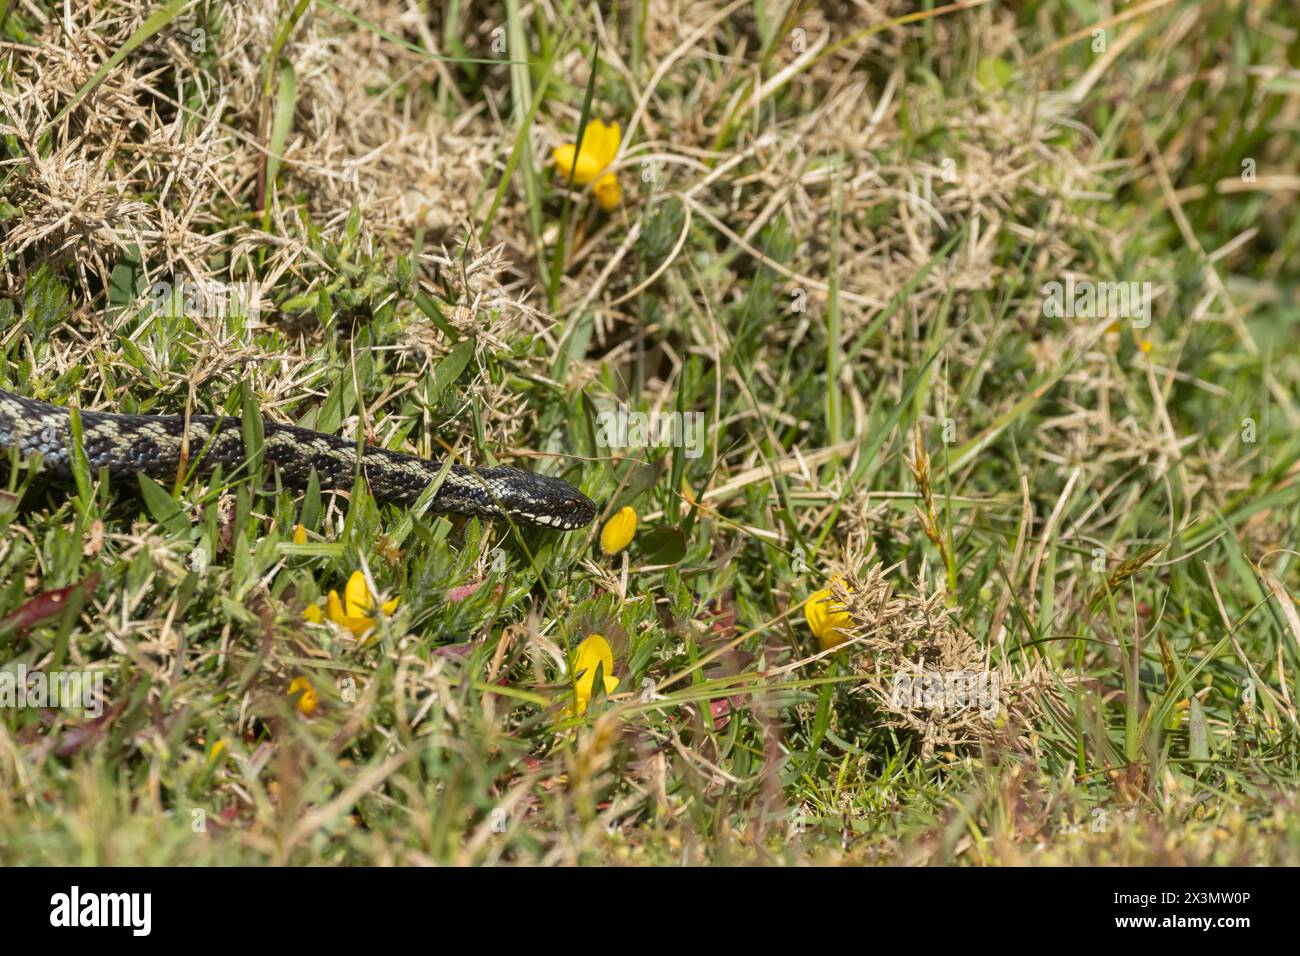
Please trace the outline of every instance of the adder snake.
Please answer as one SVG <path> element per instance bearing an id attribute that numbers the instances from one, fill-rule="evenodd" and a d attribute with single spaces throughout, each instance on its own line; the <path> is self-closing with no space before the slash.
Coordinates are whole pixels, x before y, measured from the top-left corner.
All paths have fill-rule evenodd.
<path id="1" fill-rule="evenodd" d="M 142 473 L 156 479 L 174 479 L 183 458 L 201 474 L 209 474 L 219 465 L 227 473 L 245 462 L 242 424 L 238 418 L 194 414 L 187 422 L 181 416 L 142 416 L 82 411 L 82 445 L 91 470 L 106 468 L 111 477 L 129 477 Z M 351 489 L 360 456 L 360 472 L 375 500 L 411 506 L 443 469 L 439 461 L 368 446 L 358 455 L 357 442 L 295 426 L 265 421 L 262 453 L 265 461 L 277 468 L 282 481 L 288 487 L 305 488 L 314 469 L 321 489 Z M 431 501 L 431 513 L 507 518 L 519 524 L 568 531 L 587 526 L 597 514 L 594 503 L 565 481 L 508 467 L 475 469 L 454 463 Z M 42 454 L 44 471 L 56 477 L 70 478 L 73 443 L 71 412 L 65 408 L 0 390 L 0 449 Z"/>

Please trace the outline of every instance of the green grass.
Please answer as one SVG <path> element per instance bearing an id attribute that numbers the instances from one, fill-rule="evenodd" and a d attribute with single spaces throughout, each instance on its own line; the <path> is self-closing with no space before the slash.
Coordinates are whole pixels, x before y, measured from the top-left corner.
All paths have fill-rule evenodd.
<path id="1" fill-rule="evenodd" d="M 652 3 L 624 4 L 598 28 L 582 4 L 560 4 L 554 23 L 526 5 L 452 4 L 417 27 L 382 5 L 293 4 L 251 26 L 217 2 L 129 22 L 77 21 L 101 39 L 107 65 L 37 112 L 31 65 L 67 44 L 47 3 L 8 9 L 0 238 L 0 388 L 85 409 L 239 414 L 254 448 L 261 414 L 430 456 L 521 463 L 574 481 L 609 514 L 630 504 L 642 518 L 627 552 L 603 555 L 597 526 L 561 536 L 377 506 L 361 488 L 348 498 L 279 488 L 266 467 L 172 483 L 113 481 L 80 465 L 74 482 L 53 486 L 12 453 L 0 473 L 0 668 L 100 671 L 108 687 L 105 718 L 88 723 L 78 711 L 0 707 L 0 862 L 7 864 L 1298 863 L 1296 694 L 1300 685 L 1297 291 L 1300 227 L 1295 208 L 1300 106 L 1293 74 L 1300 18 L 1287 3 L 1203 5 L 1177 0 L 1106 26 L 1107 52 L 1091 48 L 1103 4 L 957 5 L 884 24 L 799 3 L 696 7 L 682 25 Z M 910 724 L 872 692 L 915 661 L 950 668 L 960 648 L 1007 681 L 1002 719 Z M 548 155 L 592 117 L 629 124 L 645 103 L 618 167 L 624 206 L 609 214 L 555 171 Z M 1151 325 L 1045 316 L 1041 288 L 1066 276 L 1157 285 Z M 261 316 L 147 308 L 150 285 L 197 261 L 207 277 L 265 283 Z M 617 407 L 703 414 L 703 449 L 602 447 L 597 415 Z M 361 639 L 303 618 L 359 568 L 397 610 Z M 856 643 L 822 656 L 801 604 L 843 572 L 855 583 Z M 97 226 L 94 180 L 68 223 L 54 200 L 83 157 L 99 160 L 139 209 Z M 610 640 L 619 688 L 573 717 L 572 651 L 591 632 Z M 393 137 L 437 129 L 438 161 L 367 166 L 351 136 L 370 122 Z M 212 123 L 232 135 L 175 180 L 129 143 L 166 142 L 170 122 L 194 138 Z M 446 185 L 424 197 L 467 218 L 412 223 L 392 210 L 423 174 Z M 318 83 L 333 68 L 374 111 L 340 113 Z M 176 211 L 190 189 L 202 202 L 175 235 L 125 226 Z M 376 188 L 354 196 L 322 173 L 346 156 Z M 894 598 L 871 605 L 864 581 L 878 562 Z M 195 51 L 170 21 L 206 24 L 208 48 Z M 304 716 L 293 680 L 307 678 L 320 704 Z M 121 72 L 159 70 L 146 92 Z"/>

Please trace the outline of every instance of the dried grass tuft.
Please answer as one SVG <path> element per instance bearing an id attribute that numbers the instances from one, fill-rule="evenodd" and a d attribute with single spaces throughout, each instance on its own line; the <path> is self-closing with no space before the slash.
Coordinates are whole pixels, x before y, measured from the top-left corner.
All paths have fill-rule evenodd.
<path id="1" fill-rule="evenodd" d="M 840 569 L 831 587 L 836 598 L 847 609 L 854 624 L 847 630 L 862 679 L 851 693 L 868 701 L 884 725 L 914 733 L 921 740 L 923 756 L 928 758 L 936 748 L 975 744 L 1025 732 L 1040 708 L 1038 695 L 1054 692 L 1055 681 L 1043 663 L 1019 671 L 1004 659 L 992 668 L 990 649 L 962 626 L 945 590 L 929 585 L 927 569 L 922 567 L 908 589 L 899 588 L 889 579 L 894 571 L 868 554 Z"/>

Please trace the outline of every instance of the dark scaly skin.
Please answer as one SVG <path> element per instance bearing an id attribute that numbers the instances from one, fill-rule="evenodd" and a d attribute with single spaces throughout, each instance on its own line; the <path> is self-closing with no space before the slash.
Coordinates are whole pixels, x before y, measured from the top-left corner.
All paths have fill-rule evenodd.
<path id="1" fill-rule="evenodd" d="M 518 524 L 571 531 L 588 525 L 596 515 L 596 505 L 567 482 L 508 467 L 473 469 L 454 463 L 429 508 L 434 513 L 510 518 Z M 141 416 L 81 412 L 83 445 L 91 470 L 106 468 L 112 477 L 126 477 L 141 473 L 158 480 L 174 479 L 183 453 L 185 423 L 181 416 Z M 270 421 L 264 422 L 263 458 L 277 468 L 284 485 L 303 488 L 315 469 L 321 489 L 350 489 L 355 479 L 358 453 L 355 441 Z M 0 450 L 16 446 L 23 455 L 42 454 L 44 470 L 57 477 L 71 477 L 72 415 L 66 408 L 0 391 Z M 443 468 L 439 461 L 367 446 L 361 457 L 361 471 L 375 500 L 410 506 Z M 230 417 L 195 415 L 189 421 L 187 468 L 198 462 L 198 473 L 209 473 L 219 465 L 227 474 L 244 463 L 241 421 Z"/>

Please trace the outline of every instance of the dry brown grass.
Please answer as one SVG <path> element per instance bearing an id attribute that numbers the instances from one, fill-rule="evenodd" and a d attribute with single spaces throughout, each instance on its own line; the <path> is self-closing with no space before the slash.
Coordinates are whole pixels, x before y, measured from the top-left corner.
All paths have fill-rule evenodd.
<path id="1" fill-rule="evenodd" d="M 303 783 L 314 749 L 279 739 L 274 801 L 224 778 L 244 850 L 280 861 L 301 858 L 311 840 L 351 814 L 355 786 L 419 836 L 377 825 L 362 858 L 384 862 L 496 861 L 522 851 L 496 842 L 486 803 L 524 812 L 540 834 L 525 855 L 546 864 L 639 854 L 609 832 L 633 820 L 667 856 L 725 854 L 733 838 L 760 859 L 779 841 L 782 800 L 828 816 L 859 797 L 867 845 L 826 851 L 832 860 L 1131 861 L 1156 830 L 1155 860 L 1250 859 L 1251 835 L 1286 833 L 1287 822 L 1263 810 L 1279 786 L 1272 757 L 1213 778 L 1200 765 L 1146 775 L 1121 749 L 1127 630 L 1162 623 L 1188 669 L 1228 630 L 1250 647 L 1215 659 L 1215 684 L 1180 691 L 1214 703 L 1212 731 L 1244 752 L 1275 747 L 1290 718 L 1293 669 L 1258 608 L 1291 610 L 1294 461 L 1271 477 L 1269 458 L 1299 422 L 1294 355 L 1256 339 L 1261 311 L 1278 324 L 1297 245 L 1289 214 L 1266 208 L 1246 227 L 1231 218 L 1260 191 L 1293 205 L 1297 97 L 1284 92 L 1263 140 L 1239 131 L 1262 170 L 1247 184 L 1214 154 L 1243 84 L 1294 81 L 1280 60 L 1238 69 L 1212 9 L 1170 0 L 1106 16 L 1110 52 L 1083 58 L 1052 5 L 979 4 L 868 33 L 916 6 L 897 0 L 794 4 L 764 59 L 766 25 L 749 2 L 647 3 L 647 22 L 594 4 L 523 3 L 524 29 L 545 28 L 555 56 L 543 105 L 525 126 L 517 76 L 491 47 L 503 14 L 496 4 L 443 5 L 387 0 L 348 4 L 371 28 L 314 3 L 279 51 L 297 79 L 292 118 L 273 185 L 266 178 L 279 83 L 265 63 L 288 19 L 287 5 L 196 0 L 55 122 L 94 72 L 139 29 L 149 11 L 125 0 L 22 5 L 34 36 L 1 45 L 0 131 L 19 145 L 4 169 L 0 297 L 20 300 L 41 268 L 71 284 L 70 311 L 40 344 L 22 321 L 0 332 L 0 347 L 31 361 L 29 386 L 90 407 L 168 411 L 224 402 L 241 383 L 273 418 L 300 421 L 338 393 L 363 395 L 338 430 L 426 453 L 569 455 L 583 402 L 671 411 L 680 394 L 709 417 L 710 453 L 670 489 L 664 473 L 639 505 L 644 529 L 667 527 L 672 503 L 692 515 L 692 572 L 680 580 L 645 554 L 587 555 L 501 627 L 427 603 L 409 632 L 356 672 L 378 675 L 356 709 L 329 704 L 364 768 L 322 764 L 349 800 Z M 651 640 L 640 674 L 689 673 L 697 653 L 710 656 L 708 678 L 741 676 L 729 742 L 702 698 L 628 728 L 606 714 L 569 736 L 545 733 L 486 691 L 467 694 L 463 658 L 430 650 L 430 643 L 466 636 L 466 655 L 490 647 L 488 677 L 553 692 L 568 628 L 608 632 L 622 669 Z M 144 522 L 107 531 L 107 552 L 157 568 L 102 600 L 105 646 L 161 683 L 176 665 L 177 629 L 133 600 L 185 573 L 185 556 Z M 294 607 L 276 620 L 268 587 L 221 568 L 205 581 L 255 596 L 257 625 L 214 625 L 222 655 L 241 636 L 279 648 L 241 706 L 275 718 L 282 684 L 308 662 L 356 666 L 347 652 L 303 638 Z M 595 40 L 601 48 L 592 115 L 622 123 L 623 206 L 609 215 L 553 175 L 550 150 L 576 138 Z M 1039 286 L 1064 276 L 1153 280 L 1157 321 L 1147 330 L 1045 316 Z M 153 281 L 257 283 L 261 315 L 245 324 L 200 317 L 171 339 L 139 315 Z M 937 672 L 998 674 L 1002 717 L 894 701 L 896 677 Z M 850 784 L 828 783 L 820 752 L 785 793 L 777 778 L 808 742 L 828 673 L 845 686 L 834 727 L 871 742 L 834 752 Z M 389 756 L 363 714 L 389 705 L 403 746 L 454 738 L 473 770 L 431 782 Z M 848 652 L 809 653 L 798 605 L 834 577 L 856 624 Z M 1061 820 L 1086 821 L 1084 798 L 1154 811 L 1126 826 L 1063 842 Z M 1235 723 L 1238 661 L 1248 660 L 1277 710 L 1245 730 Z M 256 736 L 260 723 L 220 701 L 187 741 L 201 753 L 211 733 Z M 422 396 L 456 338 L 475 342 L 471 365 L 438 404 Z M 611 502 L 628 478 L 625 455 L 604 450 L 584 458 Z M 904 787 L 929 808 L 905 834 L 876 824 Z M 1242 13 L 1252 30 L 1294 47 L 1294 29 L 1265 2 Z M 488 531 L 439 582 L 485 577 L 493 555 Z M 1151 632 L 1145 648 L 1144 704 L 1170 685 Z M 538 762 L 492 764 L 523 725 Z M 528 145 L 487 231 L 486 212 L 521 137 Z M 964 822 L 937 799 L 956 780 L 973 796 Z M 115 269 L 142 271 L 134 303 L 114 299 Z M 1086 715 L 1090 767 L 1075 767 L 1075 706 Z M 1237 428 L 1249 415 L 1274 439 L 1244 448 Z M 435 299 L 452 334 L 412 303 L 417 289 Z M 546 61 L 538 42 L 525 73 L 535 96 Z M 1110 621 L 1096 593 L 1109 579 L 1122 622 Z M 451 823 L 430 802 L 451 792 L 464 802 Z M 359 361 L 382 362 L 380 385 L 360 386 Z M 896 758 L 928 784 L 884 779 Z M 259 743 L 242 765 L 254 778 L 269 758 Z M 726 628 L 688 604 L 726 605 Z M 194 49 L 192 28 L 214 21 L 206 49 Z M 551 291 L 551 257 L 564 248 L 563 269 Z M 1229 594 L 1205 603 L 1207 575 Z M 33 557 L 23 593 L 43 586 Z M 980 826 L 990 842 L 947 838 Z M 1221 793 L 1250 790 L 1246 812 Z M 321 535 L 345 533 L 337 508 Z M 736 798 L 719 825 L 708 807 Z"/>

